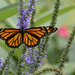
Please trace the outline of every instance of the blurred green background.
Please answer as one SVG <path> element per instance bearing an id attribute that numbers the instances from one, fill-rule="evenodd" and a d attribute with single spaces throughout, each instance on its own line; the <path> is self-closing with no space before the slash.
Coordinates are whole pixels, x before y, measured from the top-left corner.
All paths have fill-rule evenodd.
<path id="1" fill-rule="evenodd" d="M 44 62 L 42 67 L 40 68 L 43 68 L 51 66 L 57 66 L 59 62 L 59 60 L 61 56 L 62 52 L 66 46 L 69 36 L 72 30 L 75 25 L 75 0 L 60 0 L 60 5 L 58 17 L 56 27 L 60 30 L 55 33 L 51 35 L 50 36 L 49 45 L 47 56 L 47 58 L 44 58 Z M 18 0 L 0 0 L 0 28 L 19 28 L 15 26 L 18 22 L 18 18 L 17 20 L 18 14 L 17 16 L 18 10 Z M 54 9 L 54 5 L 56 1 L 57 0 L 37 0 L 36 11 L 35 17 L 34 22 L 35 20 L 35 24 L 36 28 L 38 26 L 46 26 L 50 25 L 50 21 L 52 16 L 52 13 Z M 65 71 L 67 75 L 75 75 L 75 38 L 70 48 L 69 54 L 68 54 L 66 63 L 63 65 L 65 65 L 63 69 L 63 71 Z M 14 55 L 11 59 L 11 61 L 10 74 L 15 75 L 15 71 L 17 66 L 17 62 L 20 55 L 21 49 L 22 48 L 18 48 L 17 50 L 16 48 Z M 3 57 L 4 60 L 7 56 L 8 54 L 9 49 L 10 50 L 12 49 L 6 46 L 4 41 L 0 39 L 0 57 Z M 47 72 L 43 74 L 41 75 L 54 75 L 54 72 Z M 25 0 L 25 5 L 26 5 L 30 2 L 27 0 Z M 63 30 L 63 32 L 60 31 Z"/>

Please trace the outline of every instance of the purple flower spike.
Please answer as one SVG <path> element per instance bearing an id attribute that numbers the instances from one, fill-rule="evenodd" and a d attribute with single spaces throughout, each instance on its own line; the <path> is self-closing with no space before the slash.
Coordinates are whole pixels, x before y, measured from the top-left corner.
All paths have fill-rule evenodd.
<path id="1" fill-rule="evenodd" d="M 25 61 L 26 63 L 24 64 L 28 65 L 29 70 L 33 72 L 34 71 L 37 69 L 40 69 L 38 68 L 42 65 L 43 61 L 43 57 L 47 56 L 44 54 L 46 53 L 42 48 L 41 46 L 40 49 L 40 50 L 35 49 L 37 48 L 31 49 L 33 48 L 28 48 L 25 55 Z M 41 43 L 42 43 L 42 42 L 41 41 Z"/>
<path id="2" fill-rule="evenodd" d="M 23 18 L 22 17 L 25 10 L 24 7 L 24 1 L 22 0 L 18 0 L 19 2 L 20 7 L 18 9 L 19 13 L 17 13 L 21 16 L 18 16 L 18 20 L 19 18 L 17 25 L 17 27 L 18 25 L 20 30 L 23 26 Z"/>
<path id="3" fill-rule="evenodd" d="M 20 30 L 22 28 L 27 29 L 28 27 L 30 22 L 31 14 L 33 11 L 34 10 L 35 10 L 34 6 L 36 5 L 35 1 L 36 3 L 36 0 L 29 0 L 30 2 L 31 3 L 27 5 L 27 9 L 24 8 L 24 1 L 22 0 L 18 0 L 19 2 L 20 7 L 18 9 L 19 13 L 17 14 L 21 15 L 17 18 L 19 19 L 17 25 L 17 27 L 18 25 Z"/>
<path id="4" fill-rule="evenodd" d="M 26 72 L 25 75 L 32 75 L 28 72 Z"/>

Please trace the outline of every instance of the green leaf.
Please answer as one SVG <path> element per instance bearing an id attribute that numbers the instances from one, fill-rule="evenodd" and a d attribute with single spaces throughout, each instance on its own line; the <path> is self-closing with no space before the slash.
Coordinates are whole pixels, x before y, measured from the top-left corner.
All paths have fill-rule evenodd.
<path id="1" fill-rule="evenodd" d="M 0 40 L 0 47 L 4 48 L 4 49 L 6 52 L 12 49 L 13 48 L 8 47 L 3 40 Z M 15 49 L 14 58 L 15 61 L 19 59 L 18 58 L 20 55 L 21 49 L 22 49 L 20 45 L 20 48 Z M 1 54 L 6 55 L 4 53 Z"/>
<path id="2" fill-rule="evenodd" d="M 17 66 L 16 67 L 16 62 L 12 57 L 10 60 L 10 67 L 11 65 L 10 69 L 11 73 L 15 75 L 15 71 Z M 0 57 L 3 57 L 4 61 L 8 55 L 7 51 L 2 47 L 0 45 Z"/>
<path id="3" fill-rule="evenodd" d="M 10 5 L 1 9 L 0 10 L 0 21 L 1 21 L 9 17 L 15 15 L 13 14 L 17 14 L 18 10 L 18 3 L 17 3 Z"/>
<path id="4" fill-rule="evenodd" d="M 5 19 L 14 15 L 18 13 L 18 10 L 19 4 L 17 3 L 10 5 L 1 9 L 0 10 L 0 21 L 5 20 Z M 28 1 L 24 3 L 26 4 L 25 5 L 27 5 Z M 26 7 L 27 6 L 25 6 L 25 7 Z"/>
<path id="5" fill-rule="evenodd" d="M 69 63 L 65 63 L 65 65 L 63 69 L 64 72 L 68 75 L 72 75 L 72 71 L 73 73 L 75 70 L 75 62 L 67 62 Z"/>
<path id="6" fill-rule="evenodd" d="M 48 14 L 41 16 L 40 14 L 40 17 L 37 21 L 36 19 L 35 25 L 37 26 L 41 25 L 41 24 L 46 22 L 50 20 L 52 17 L 53 11 L 52 13 L 48 13 Z M 70 11 L 74 9 L 75 9 L 75 6 L 69 6 L 67 7 L 66 7 L 60 10 L 58 15 L 61 15 Z"/>
<path id="7" fill-rule="evenodd" d="M 0 21 L 1 21 L 7 18 L 16 14 L 17 14 L 18 10 L 18 3 L 16 3 L 11 5 L 10 5 L 1 9 L 0 10 Z M 35 26 L 37 26 L 50 20 L 52 16 L 52 12 L 51 15 L 49 12 L 48 14 L 42 17 L 40 16 L 39 20 L 37 20 L 35 24 L 37 25 Z M 59 13 L 59 15 L 61 15 L 74 9 L 75 9 L 75 6 L 69 6 L 65 8 L 60 10 Z"/>
<path id="8" fill-rule="evenodd" d="M 63 73 L 66 75 L 72 75 L 73 72 L 75 72 L 75 62 L 68 62 L 66 63 L 65 64 L 63 69 Z M 54 70 L 53 72 L 51 71 L 47 71 L 39 75 L 55 75 L 55 74 Z M 42 67 L 41 65 L 41 69 L 43 69 L 47 67 L 53 67 L 58 65 L 52 65 L 46 64 L 47 62 L 45 64 L 44 63 Z M 46 61 L 47 61 L 47 60 L 46 59 Z"/>

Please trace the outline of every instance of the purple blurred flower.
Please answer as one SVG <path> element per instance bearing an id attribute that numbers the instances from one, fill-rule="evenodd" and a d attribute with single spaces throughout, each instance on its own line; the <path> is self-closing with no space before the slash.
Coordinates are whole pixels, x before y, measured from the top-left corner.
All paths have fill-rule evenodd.
<path id="1" fill-rule="evenodd" d="M 26 63 L 22 62 L 24 60 L 24 56 L 26 55 L 22 54 L 20 58 L 21 60 L 21 66 L 25 66 L 23 65 Z"/>
<path id="2" fill-rule="evenodd" d="M 42 63 L 43 63 L 43 57 L 46 57 L 46 52 L 45 52 L 47 48 L 47 45 L 45 47 L 42 45 L 46 42 L 43 41 L 40 43 L 40 45 L 39 45 L 39 49 L 37 49 L 36 47 L 35 48 L 28 48 L 25 55 L 25 57 L 23 55 L 21 56 L 21 60 L 24 60 L 24 58 L 25 58 L 25 65 L 27 65 L 29 69 L 29 71 L 31 71 L 31 72 L 35 71 L 36 69 L 39 69 L 39 67 L 41 66 Z M 17 26 L 19 26 L 19 28 L 21 29 L 21 28 L 27 29 L 29 25 L 30 22 L 30 19 L 32 16 L 31 15 L 32 12 L 33 12 L 33 10 L 35 10 L 34 6 L 37 4 L 35 3 L 36 2 L 36 0 L 29 0 L 30 1 L 30 4 L 27 5 L 27 9 L 24 8 L 24 1 L 23 0 L 19 0 L 19 5 L 20 5 L 19 9 L 18 9 L 20 13 L 18 13 L 20 16 L 18 17 L 19 20 L 18 20 L 18 23 Z M 29 72 L 24 73 L 25 75 L 30 75 Z M 24 63 L 23 62 L 21 64 L 23 67 Z M 44 48 L 43 48 L 44 47 Z M 45 49 L 45 50 L 44 49 Z"/>
<path id="3" fill-rule="evenodd" d="M 28 72 L 24 73 L 21 74 L 23 75 L 32 75 Z"/>
<path id="4" fill-rule="evenodd" d="M 28 72 L 26 72 L 25 75 L 32 75 Z"/>
<path id="5" fill-rule="evenodd" d="M 47 44 L 44 51 L 43 48 L 44 47 L 40 45 L 40 49 L 38 50 L 35 48 L 28 48 L 25 55 L 25 61 L 26 63 L 24 64 L 28 65 L 29 70 L 33 72 L 34 71 L 37 69 L 40 69 L 38 68 L 42 65 L 43 61 L 43 57 L 46 57 L 46 50 L 48 46 Z M 40 44 L 44 43 L 44 41 L 40 43 Z"/>
<path id="6" fill-rule="evenodd" d="M 34 10 L 35 10 L 34 6 L 36 5 L 35 1 L 36 3 L 36 0 L 29 0 L 30 2 L 31 3 L 27 5 L 27 9 L 24 8 L 24 1 L 23 0 L 19 0 L 19 2 L 20 8 L 19 6 L 18 11 L 21 12 L 17 14 L 21 15 L 17 18 L 19 19 L 17 25 L 17 27 L 18 25 L 20 30 L 22 28 L 27 29 L 28 27 L 30 22 L 31 14 L 33 11 Z"/>
<path id="7" fill-rule="evenodd" d="M 21 64 L 23 67 L 25 63 L 21 63 Z"/>
<path id="8" fill-rule="evenodd" d="M 1 70 L 1 66 L 2 68 L 3 66 L 4 61 L 2 57 L 0 59 L 0 68 Z"/>

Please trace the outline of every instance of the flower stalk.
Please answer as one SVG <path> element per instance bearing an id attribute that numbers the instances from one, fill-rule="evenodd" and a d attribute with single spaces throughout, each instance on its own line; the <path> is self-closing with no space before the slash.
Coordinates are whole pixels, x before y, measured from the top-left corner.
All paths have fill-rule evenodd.
<path id="1" fill-rule="evenodd" d="M 32 17 L 30 21 L 30 28 L 34 27 L 35 23 L 34 22 L 34 17 L 36 10 L 33 10 L 32 15 Z"/>
<path id="2" fill-rule="evenodd" d="M 17 25 L 18 27 L 19 25 L 19 29 L 23 29 L 21 28 L 27 29 L 29 25 L 30 21 L 31 16 L 32 18 L 31 13 L 35 10 L 34 6 L 36 5 L 35 1 L 36 3 L 36 0 L 29 0 L 30 2 L 31 3 L 27 5 L 27 9 L 24 8 L 24 1 L 23 0 L 19 0 L 19 3 L 20 7 L 18 9 L 20 13 L 17 14 L 21 15 L 17 18 L 19 19 Z"/>
<path id="3" fill-rule="evenodd" d="M 65 73 L 60 71 L 58 68 L 50 67 L 46 67 L 48 68 L 45 68 L 41 70 L 34 72 L 33 75 L 39 75 L 47 71 L 53 71 L 57 73 L 59 73 L 59 75 L 65 75 Z"/>
<path id="4" fill-rule="evenodd" d="M 26 47 L 27 46 L 23 45 L 23 48 L 18 62 L 17 71 L 17 75 L 21 75 L 22 73 L 24 60 L 24 56 L 26 52 Z"/>
<path id="5" fill-rule="evenodd" d="M 56 0 L 55 7 L 54 5 L 54 10 L 50 24 L 50 26 L 55 26 L 57 19 L 58 12 L 59 10 L 60 0 Z M 48 36 L 46 36 L 46 40 L 48 40 L 45 42 L 49 43 L 47 42 L 49 39 L 51 37 Z"/>
<path id="6" fill-rule="evenodd" d="M 52 17 L 50 24 L 50 26 L 55 26 L 57 19 L 58 12 L 59 10 L 60 0 L 56 0 L 55 6 L 54 7 L 54 11 Z"/>
<path id="7" fill-rule="evenodd" d="M 59 63 L 59 66 L 58 66 L 61 71 L 64 66 L 64 62 L 65 64 L 66 60 L 69 50 L 74 38 L 75 34 L 75 25 L 69 39 L 65 49 L 64 50 Z"/>
<path id="8" fill-rule="evenodd" d="M 10 57 L 12 57 L 14 53 L 14 50 L 16 49 L 12 49 L 9 53 L 7 58 L 5 59 L 5 63 L 3 63 L 3 66 L 1 70 L 1 74 L 6 75 L 7 74 L 8 75 L 9 71 L 10 59 Z"/>

